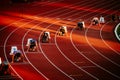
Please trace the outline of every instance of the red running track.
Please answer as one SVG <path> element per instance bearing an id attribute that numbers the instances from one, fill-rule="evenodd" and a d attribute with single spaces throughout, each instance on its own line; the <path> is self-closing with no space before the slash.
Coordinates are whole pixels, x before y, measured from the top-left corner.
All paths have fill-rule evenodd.
<path id="1" fill-rule="evenodd" d="M 119 0 L 113 1 L 115 0 L 108 0 L 110 1 L 102 0 L 98 1 L 94 0 L 88 1 L 90 0 L 81 0 L 83 1 L 77 0 L 72 1 L 70 0 L 52 0 L 46 1 L 48 0 L 44 1 L 36 1 L 28 4 L 24 3 L 6 4 L 5 3 L 3 7 L 0 7 L 0 20 L 1 18 L 0 27 L 0 50 L 1 52 L 0 57 L 11 62 L 11 56 L 9 55 L 11 46 L 16 45 L 24 54 L 25 62 L 21 63 L 10 63 L 13 74 L 19 77 L 15 79 L 17 80 L 19 78 L 22 80 L 120 80 L 120 62 L 119 64 L 120 58 L 120 47 L 119 43 L 115 37 L 113 32 L 115 25 L 120 22 L 118 21 L 115 22 L 111 21 L 111 14 L 116 14 L 120 15 L 119 10 L 120 4 L 119 6 L 120 1 Z M 34 52 L 26 52 L 27 48 L 26 45 L 28 37 L 29 38 L 34 38 L 37 40 L 38 44 L 38 49 Z M 106 23 L 102 25 L 98 26 L 99 25 L 95 26 L 90 25 L 90 20 L 95 16 L 100 17 L 101 15 L 105 17 Z M 40 38 L 41 40 L 41 36 L 44 31 L 50 31 L 51 35 L 51 38 L 50 43 L 41 43 Z M 57 33 L 58 29 L 63 25 L 67 26 L 68 32 L 68 34 L 64 36 L 58 36 Z M 85 30 L 80 31 L 75 28 L 78 21 L 79 21 L 84 19 L 86 27 Z"/>

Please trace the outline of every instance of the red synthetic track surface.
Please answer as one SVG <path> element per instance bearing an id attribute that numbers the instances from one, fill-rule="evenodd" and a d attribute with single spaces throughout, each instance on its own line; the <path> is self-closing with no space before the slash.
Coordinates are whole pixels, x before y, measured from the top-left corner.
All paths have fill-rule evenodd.
<path id="1" fill-rule="evenodd" d="M 11 62 L 11 56 L 9 55 L 11 46 L 17 46 L 24 54 L 25 62 L 21 63 L 10 63 L 12 72 L 15 76 L 22 80 L 120 80 L 120 45 L 115 37 L 114 32 L 115 25 L 120 22 L 118 21 L 115 22 L 111 21 L 111 14 L 116 14 L 120 15 L 119 9 L 120 7 L 120 0 L 108 0 L 110 1 L 102 0 L 90 0 L 92 1 L 86 0 L 59 0 L 39 1 L 40 0 L 30 3 L 21 3 L 5 4 L 0 7 L 0 53 L 0 57 Z M 35 38 L 38 43 L 38 49 L 34 52 L 26 52 L 27 49 L 26 44 L 28 38 Z M 96 16 L 100 17 L 101 15 L 105 17 L 106 23 L 100 26 L 96 26 L 90 25 L 91 19 Z M 51 37 L 50 43 L 40 43 L 41 36 L 44 31 L 50 31 Z M 58 36 L 57 33 L 58 29 L 63 25 L 67 26 L 68 34 L 64 36 Z M 78 21 L 84 20 L 86 26 L 85 30 L 80 31 L 75 28 Z"/>

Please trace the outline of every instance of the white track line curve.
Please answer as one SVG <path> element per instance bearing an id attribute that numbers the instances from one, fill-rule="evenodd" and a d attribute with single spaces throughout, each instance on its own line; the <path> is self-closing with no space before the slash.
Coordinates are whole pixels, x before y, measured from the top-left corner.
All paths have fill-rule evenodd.
<path id="1" fill-rule="evenodd" d="M 120 55 L 120 53 L 112 48 L 112 47 L 107 44 L 103 38 L 102 33 L 102 31 L 105 26 L 106 25 L 103 25 L 100 31 L 100 36 L 105 45 L 107 46 L 113 51 L 119 55 Z M 110 22 L 106 23 L 107 24 Z"/>

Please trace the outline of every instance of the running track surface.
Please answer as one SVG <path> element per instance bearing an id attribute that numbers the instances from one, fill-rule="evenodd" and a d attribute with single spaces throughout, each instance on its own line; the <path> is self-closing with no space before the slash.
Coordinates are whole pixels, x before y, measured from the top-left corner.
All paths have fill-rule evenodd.
<path id="1" fill-rule="evenodd" d="M 16 46 L 24 53 L 25 62 L 22 63 L 10 63 L 11 70 L 14 76 L 16 76 L 15 80 L 120 80 L 120 45 L 115 36 L 113 31 L 116 24 L 120 22 L 118 21 L 115 22 L 111 21 L 111 15 L 115 13 L 116 14 L 120 15 L 119 9 L 120 5 L 119 6 L 120 0 L 108 0 L 110 1 L 102 0 L 65 0 L 59 0 L 39 1 L 40 0 L 30 3 L 21 3 L 5 4 L 0 7 L 0 52 L 0 56 L 3 60 L 7 60 L 11 62 L 11 56 L 9 55 L 11 46 Z M 28 38 L 33 38 L 37 40 L 38 44 L 38 49 L 34 52 L 26 52 L 27 50 L 26 44 Z M 101 15 L 105 17 L 106 23 L 99 26 L 97 24 L 96 26 L 90 25 L 91 19 L 96 16 L 100 17 Z M 50 31 L 51 36 L 50 43 L 41 43 L 41 36 L 44 31 Z M 64 36 L 57 36 L 57 32 L 62 25 L 67 26 L 68 34 Z M 85 21 L 86 28 L 81 31 L 76 29 L 76 23 L 82 20 Z"/>

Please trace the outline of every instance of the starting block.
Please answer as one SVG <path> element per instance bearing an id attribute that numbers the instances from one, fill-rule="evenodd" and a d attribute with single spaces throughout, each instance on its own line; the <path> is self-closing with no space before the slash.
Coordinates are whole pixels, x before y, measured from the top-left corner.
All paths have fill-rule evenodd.
<path id="1" fill-rule="evenodd" d="M 12 46 L 11 49 L 10 55 L 13 55 L 13 52 L 16 51 L 17 51 L 17 46 Z"/>
<path id="2" fill-rule="evenodd" d="M 104 17 L 101 16 L 99 21 L 101 22 L 99 23 L 105 23 L 105 21 Z"/>
<path id="3" fill-rule="evenodd" d="M 82 22 L 83 26 L 83 28 L 85 28 L 85 24 L 83 20 Z"/>

